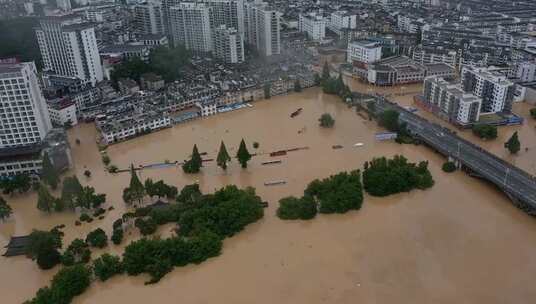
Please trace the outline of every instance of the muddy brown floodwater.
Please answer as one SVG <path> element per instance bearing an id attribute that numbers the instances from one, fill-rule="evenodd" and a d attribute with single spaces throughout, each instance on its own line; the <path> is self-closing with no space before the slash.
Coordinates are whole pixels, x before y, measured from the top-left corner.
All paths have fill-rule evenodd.
<path id="1" fill-rule="evenodd" d="M 113 163 L 122 168 L 126 166 L 187 159 L 194 143 L 210 158 L 215 158 L 220 141 L 224 139 L 230 154 L 234 154 L 241 138 L 245 138 L 252 152 L 251 143 L 260 142 L 259 156 L 253 158 L 247 170 L 241 170 L 235 159 L 226 173 L 213 163 L 207 163 L 199 175 L 187 176 L 177 167 L 143 170 L 142 178 L 162 179 L 179 187 L 197 180 L 205 192 L 230 184 L 255 187 L 262 198 L 270 203 L 264 218 L 236 236 L 225 240 L 223 254 L 200 265 L 177 268 L 155 285 L 143 286 L 145 277 L 118 276 L 104 283 L 94 283 L 87 292 L 73 301 L 78 304 L 101 303 L 312 303 L 533 303 L 536 296 L 536 221 L 512 206 L 505 196 L 489 185 L 458 172 L 447 175 L 440 170 L 444 158 L 426 148 L 374 141 L 374 133 L 379 130 L 374 122 L 364 120 L 335 97 L 322 94 L 319 89 L 309 89 L 301 93 L 255 103 L 253 107 L 198 120 L 112 146 L 107 149 Z M 403 154 L 413 161 L 428 160 L 436 182 L 434 188 L 380 198 L 366 196 L 362 210 L 341 215 L 321 215 L 309 222 L 283 222 L 274 215 L 278 199 L 288 195 L 300 195 L 309 181 L 342 171 L 360 168 L 364 162 L 375 156 L 389 156 Z M 66 224 L 64 244 L 100 226 L 111 232 L 112 222 L 125 211 L 120 192 L 129 182 L 129 174 L 112 175 L 105 173 L 95 143 L 95 131 L 93 125 L 80 125 L 70 131 L 76 172 L 83 184 L 88 184 L 107 194 L 108 205 L 116 207 L 104 219 L 74 227 L 75 215 L 69 213 L 46 215 L 37 212 L 35 193 L 7 198 L 15 211 L 14 219 L 0 225 L 0 246 L 5 245 L 11 235 L 24 235 L 34 228 L 49 229 L 58 224 Z M 39 271 L 35 263 L 23 257 L 7 258 L 0 257 L 0 303 L 19 303 L 31 297 L 39 287 L 46 285 L 57 270 Z M 323 112 L 330 112 L 336 120 L 334 129 L 319 129 L 318 119 Z M 310 148 L 276 158 L 261 154 L 276 150 L 303 146 Z M 264 187 L 264 181 L 286 179 L 287 185 Z M 261 161 L 281 159 L 281 165 L 262 166 Z M 304 108 L 299 116 L 290 119 L 289 114 L 298 108 Z M 87 167 L 93 174 L 89 180 L 82 174 Z M 123 248 L 111 245 L 108 249 L 119 254 Z M 344 149 L 332 150 L 332 145 L 342 144 Z M 126 243 L 138 237 L 134 234 L 126 237 Z M 165 227 L 159 232 L 167 235 L 171 227 Z M 81 139 L 81 146 L 74 145 L 75 138 Z M 363 147 L 352 147 L 357 142 L 365 143 Z"/>

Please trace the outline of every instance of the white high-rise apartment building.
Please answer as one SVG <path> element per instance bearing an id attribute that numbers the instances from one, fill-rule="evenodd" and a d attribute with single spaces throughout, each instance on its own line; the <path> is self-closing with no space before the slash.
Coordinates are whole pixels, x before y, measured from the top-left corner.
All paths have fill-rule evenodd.
<path id="1" fill-rule="evenodd" d="M 515 65 L 515 72 L 516 78 L 520 79 L 521 82 L 531 82 L 536 80 L 536 61 L 524 61 L 526 62 L 521 62 Z"/>
<path id="2" fill-rule="evenodd" d="M 93 84 L 103 80 L 103 73 L 93 25 L 82 22 L 80 17 L 73 15 L 67 16 L 57 16 L 47 17 L 40 20 L 40 26 L 36 31 L 37 38 L 43 61 L 45 70 L 54 71 L 56 74 L 64 76 L 73 76 L 92 83 Z"/>
<path id="3" fill-rule="evenodd" d="M 244 43 L 242 37 L 235 28 L 227 28 L 224 24 L 214 29 L 214 55 L 218 58 L 227 63 L 232 63 L 232 64 L 244 62 Z"/>
<path id="4" fill-rule="evenodd" d="M 137 28 L 141 33 L 146 34 L 164 34 L 165 30 L 163 12 L 163 8 L 161 4 L 157 3 L 152 3 L 148 2 L 135 6 L 134 10 L 135 14 L 135 19 Z"/>
<path id="5" fill-rule="evenodd" d="M 202 3 L 184 2 L 176 6 L 169 7 L 169 15 L 173 45 L 182 45 L 186 48 L 195 52 L 200 52 L 207 53 L 213 51 L 213 45 L 211 23 L 210 12 L 211 14 L 211 8 Z"/>
<path id="6" fill-rule="evenodd" d="M 442 78 L 437 76 L 425 77 L 423 91 L 424 105 L 439 117 L 453 123 L 460 125 L 471 125 L 479 120 L 482 99 L 471 93 L 463 92 L 461 84 L 449 82 Z"/>
<path id="7" fill-rule="evenodd" d="M 310 14 L 302 15 L 301 13 L 299 16 L 299 22 L 298 27 L 300 32 L 305 32 L 310 39 L 317 41 L 324 39 L 325 35 L 326 21 L 323 16 L 312 13 Z"/>
<path id="8" fill-rule="evenodd" d="M 347 62 L 350 63 L 356 62 L 367 63 L 372 63 L 381 59 L 382 53 L 381 51 L 382 49 L 381 45 L 377 42 L 368 40 L 357 40 L 352 42 L 348 44 L 347 53 Z"/>
<path id="9" fill-rule="evenodd" d="M 45 99 L 39 86 L 37 72 L 34 62 L 24 62 L 26 63 L 6 64 L 0 64 L 0 149 L 28 146 L 39 144 L 45 137 L 52 127 Z"/>
<path id="10" fill-rule="evenodd" d="M 233 28 L 237 30 L 243 36 L 245 32 L 244 23 L 244 0 L 198 0 L 196 1 L 204 3 L 211 8 L 211 23 L 214 28 L 218 27 L 221 25 L 226 25 L 227 28 Z"/>
<path id="11" fill-rule="evenodd" d="M 280 13 L 270 7 L 267 3 L 259 2 L 250 2 L 245 4 L 245 24 L 247 42 L 256 48 L 263 56 L 270 56 L 276 54 L 280 54 Z"/>
<path id="12" fill-rule="evenodd" d="M 480 111 L 482 113 L 511 112 L 514 92 L 514 84 L 502 73 L 492 68 L 483 68 L 463 67 L 461 74 L 461 83 L 464 92 L 471 93 L 480 98 L 482 98 L 482 105 Z"/>
<path id="13" fill-rule="evenodd" d="M 350 13 L 346 11 L 336 11 L 330 14 L 330 21 L 327 27 L 334 32 L 339 34 L 342 29 L 357 29 L 357 15 Z"/>

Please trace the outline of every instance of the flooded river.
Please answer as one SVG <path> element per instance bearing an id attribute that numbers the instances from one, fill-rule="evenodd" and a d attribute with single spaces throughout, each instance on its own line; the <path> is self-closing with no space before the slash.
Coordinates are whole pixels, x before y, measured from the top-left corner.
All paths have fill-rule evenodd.
<path id="1" fill-rule="evenodd" d="M 251 152 L 258 152 L 244 171 L 234 159 L 226 173 L 209 161 L 198 175 L 186 175 L 177 167 L 142 170 L 142 178 L 162 179 L 179 187 L 197 181 L 206 193 L 229 183 L 256 187 L 259 195 L 270 204 L 264 218 L 233 238 L 225 240 L 223 254 L 200 265 L 177 268 L 155 285 L 144 286 L 145 277 L 118 276 L 104 283 L 96 283 L 73 303 L 102 303 L 270 303 L 533 303 L 536 293 L 536 221 L 513 207 L 504 195 L 491 186 L 458 172 L 447 175 L 440 168 L 445 159 L 426 148 L 374 141 L 374 133 L 380 131 L 374 122 L 364 120 L 334 97 L 322 94 L 319 89 L 309 89 L 304 92 L 255 103 L 253 107 L 194 121 L 109 147 L 108 152 L 113 164 L 121 167 L 187 159 L 194 143 L 210 158 L 215 158 L 221 139 L 231 155 L 235 154 L 241 138 L 245 139 Z M 309 181 L 345 170 L 360 168 L 364 162 L 375 156 L 389 156 L 403 154 L 413 161 L 428 160 L 436 182 L 434 188 L 382 198 L 365 197 L 362 210 L 342 215 L 320 215 L 310 222 L 283 222 L 274 215 L 278 199 L 288 195 L 300 195 Z M 70 213 L 45 215 L 36 210 L 36 194 L 7 198 L 15 213 L 14 219 L 0 225 L 0 246 L 6 245 L 10 235 L 22 235 L 30 232 L 32 228 L 49 229 L 58 224 L 66 224 L 64 245 L 99 226 L 111 233 L 112 222 L 125 211 L 120 195 L 130 179 L 128 174 L 111 175 L 105 172 L 95 144 L 95 131 L 92 125 L 80 125 L 70 131 L 76 173 L 83 184 L 88 184 L 107 195 L 108 204 L 115 207 L 104 219 L 74 227 L 76 215 Z M 39 271 L 35 263 L 23 257 L 0 258 L 0 289 L 3 303 L 19 303 L 31 297 L 39 287 L 46 285 L 58 268 L 50 271 Z M 317 119 L 327 111 L 337 120 L 333 129 L 320 129 Z M 281 157 L 272 158 L 263 153 L 295 147 L 309 147 Z M 287 180 L 286 185 L 265 187 L 264 181 Z M 262 161 L 281 159 L 283 164 L 263 166 Z M 288 116 L 299 107 L 303 112 L 293 119 Z M 86 168 L 92 171 L 92 177 L 87 179 L 81 175 Z M 107 250 L 120 253 L 123 248 L 111 245 Z M 259 150 L 251 148 L 254 141 L 260 142 Z M 344 145 L 343 149 L 333 150 L 331 145 Z M 171 227 L 165 227 L 159 232 L 167 234 Z M 357 142 L 365 143 L 363 147 L 352 147 Z M 81 139 L 81 145 L 74 145 L 75 138 Z M 138 236 L 127 236 L 126 243 Z"/>

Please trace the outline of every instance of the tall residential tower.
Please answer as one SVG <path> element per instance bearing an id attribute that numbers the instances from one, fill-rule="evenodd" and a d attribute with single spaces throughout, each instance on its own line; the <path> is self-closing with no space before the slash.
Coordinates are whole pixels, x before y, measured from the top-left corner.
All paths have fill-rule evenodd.
<path id="1" fill-rule="evenodd" d="M 280 54 L 280 13 L 270 7 L 267 3 L 261 2 L 247 2 L 245 6 L 246 41 L 257 49 L 263 56 L 270 56 L 276 54 Z"/>
<path id="2" fill-rule="evenodd" d="M 73 15 L 57 16 L 47 17 L 40 20 L 40 25 L 36 32 L 37 38 L 43 61 L 45 70 L 54 71 L 56 74 L 64 76 L 74 76 L 93 84 L 103 80 L 103 73 L 93 25 L 89 23 L 82 22 L 80 17 Z"/>

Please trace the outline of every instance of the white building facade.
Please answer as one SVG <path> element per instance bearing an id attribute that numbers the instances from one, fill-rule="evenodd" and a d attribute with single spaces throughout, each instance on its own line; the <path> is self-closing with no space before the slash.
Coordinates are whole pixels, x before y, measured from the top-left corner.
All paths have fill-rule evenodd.
<path id="1" fill-rule="evenodd" d="M 254 2 L 245 4 L 245 23 L 247 42 L 254 47 L 264 56 L 269 56 L 277 54 L 280 54 L 280 13 L 273 9 L 266 3 L 257 3 Z"/>
<path id="2" fill-rule="evenodd" d="M 52 71 L 59 75 L 76 77 L 94 84 L 103 80 L 103 75 L 101 62 L 96 40 L 94 27 L 89 23 L 82 23 L 81 18 L 73 15 L 69 16 L 61 16 L 47 17 L 40 20 L 40 26 L 36 31 L 37 38 L 42 57 L 45 70 Z"/>
<path id="3" fill-rule="evenodd" d="M 461 82 L 464 92 L 471 93 L 482 99 L 481 113 L 511 112 L 514 90 L 514 86 L 513 82 L 509 81 L 505 75 L 491 68 L 483 68 L 463 67 L 461 74 Z"/>
<path id="4" fill-rule="evenodd" d="M 347 53 L 347 63 L 359 62 L 368 64 L 380 60 L 382 55 L 382 50 L 381 45 L 377 42 L 365 40 L 357 40 L 359 41 L 354 41 L 348 44 Z"/>
<path id="5" fill-rule="evenodd" d="M 148 2 L 138 5 L 134 8 L 135 16 L 135 20 L 138 31 L 143 34 L 165 34 L 165 29 L 163 15 L 163 9 L 161 4 Z"/>
<path id="6" fill-rule="evenodd" d="M 58 126 L 66 126 L 68 123 L 71 127 L 78 124 L 76 103 L 67 98 L 65 99 L 50 100 L 47 102 L 48 106 L 49 116 L 52 123 Z"/>
<path id="7" fill-rule="evenodd" d="M 202 3 L 185 2 L 178 5 L 170 7 L 169 15 L 171 28 L 172 39 L 175 46 L 182 45 L 195 52 L 207 53 L 213 51 L 213 44 L 211 22 L 211 8 Z"/>
<path id="8" fill-rule="evenodd" d="M 244 62 L 245 58 L 244 53 L 244 45 L 243 38 L 237 30 L 233 28 L 227 28 L 224 24 L 214 29 L 214 56 L 227 63 L 235 64 Z"/>
<path id="9" fill-rule="evenodd" d="M 11 64 L 0 64 L 0 178 L 21 174 L 37 175 L 42 167 L 42 161 L 40 157 L 41 150 L 40 145 L 48 133 L 52 128 L 46 103 L 39 86 L 36 67 L 33 62 Z"/>
<path id="10" fill-rule="evenodd" d="M 40 143 L 52 127 L 49 116 L 46 103 L 39 86 L 37 72 L 34 62 L 23 63 L 6 65 L 0 65 L 0 116 L 1 120 L 0 129 L 0 149 L 5 148 L 31 145 Z"/>
<path id="11" fill-rule="evenodd" d="M 299 14 L 299 21 L 298 28 L 300 32 L 305 32 L 310 39 L 317 41 L 324 40 L 325 36 L 326 21 L 323 16 L 315 14 L 309 14 L 305 15 Z"/>
<path id="12" fill-rule="evenodd" d="M 330 21 L 327 26 L 332 31 L 339 34 L 342 29 L 357 29 L 357 15 L 350 13 L 346 11 L 336 11 L 330 14 Z"/>

